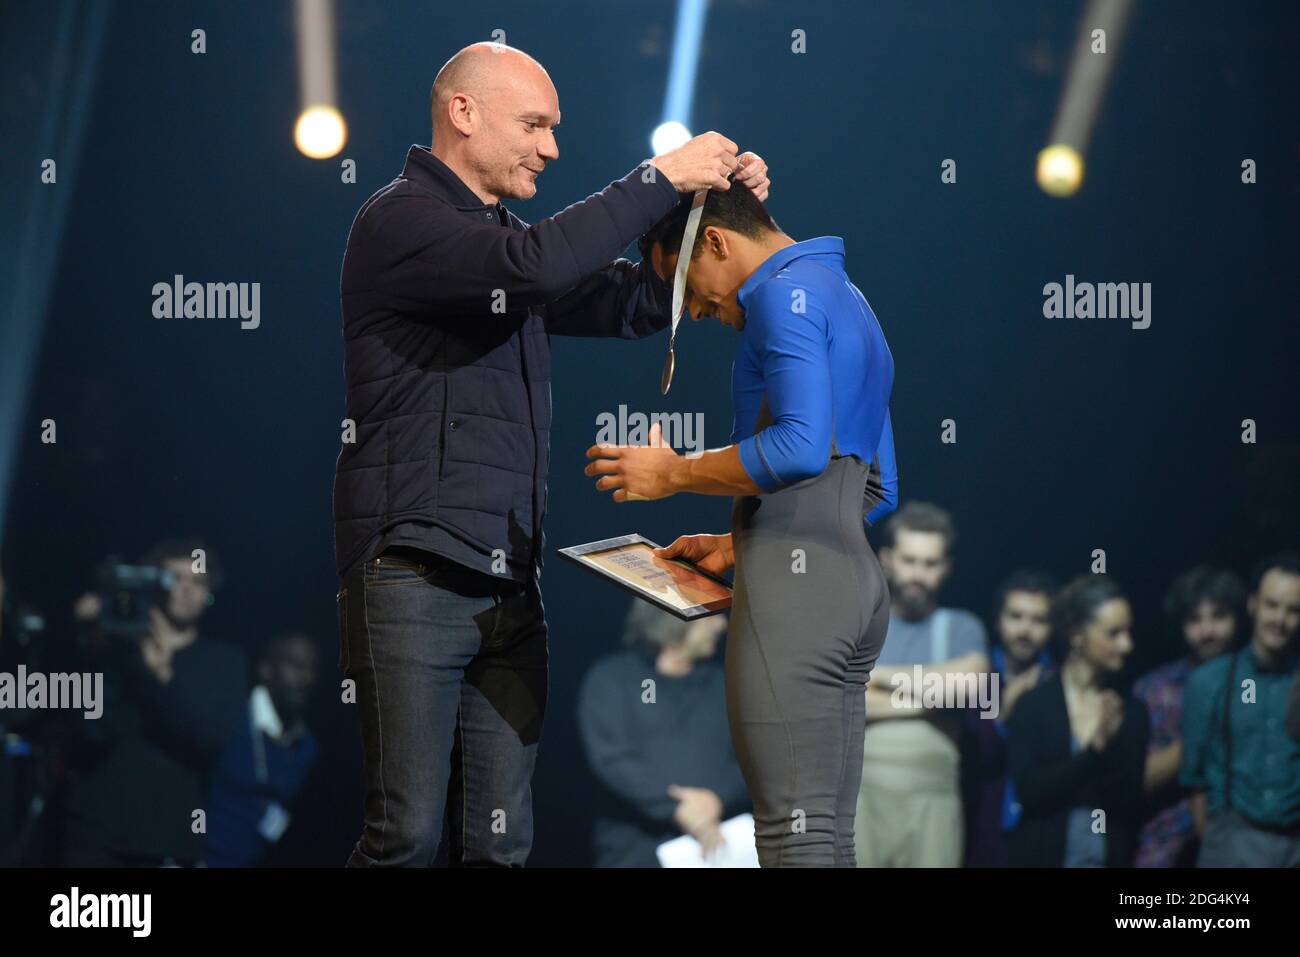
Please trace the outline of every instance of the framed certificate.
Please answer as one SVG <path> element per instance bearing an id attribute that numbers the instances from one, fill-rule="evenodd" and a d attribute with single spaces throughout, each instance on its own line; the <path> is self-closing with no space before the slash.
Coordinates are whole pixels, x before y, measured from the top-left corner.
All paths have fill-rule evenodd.
<path id="1" fill-rule="evenodd" d="M 660 547 L 637 533 L 558 550 L 561 556 L 625 588 L 638 597 L 650 602 L 684 620 L 693 620 L 726 611 L 732 606 L 733 590 L 725 581 L 683 560 L 657 558 L 651 550 Z"/>

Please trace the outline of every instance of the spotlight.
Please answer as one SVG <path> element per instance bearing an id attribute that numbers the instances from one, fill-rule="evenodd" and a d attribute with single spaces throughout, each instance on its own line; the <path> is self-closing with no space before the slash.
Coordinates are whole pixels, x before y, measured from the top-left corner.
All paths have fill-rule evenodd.
<path id="1" fill-rule="evenodd" d="M 299 151 L 311 159 L 326 159 L 339 154 L 346 141 L 346 125 L 337 107 L 337 67 L 335 54 L 333 0 L 295 0 L 295 27 L 298 57 L 300 103 L 303 107 L 294 128 L 294 141 Z"/>
<path id="2" fill-rule="evenodd" d="M 1071 146 L 1063 144 L 1057 144 L 1046 147 L 1039 152 L 1037 162 L 1037 182 L 1043 191 L 1055 197 L 1064 198 L 1073 195 L 1080 187 L 1083 177 L 1083 160 L 1079 152 Z"/>
<path id="3" fill-rule="evenodd" d="M 691 138 L 690 125 L 698 63 L 708 4 L 707 0 L 678 0 L 678 6 L 665 100 L 660 123 L 652 134 L 651 145 L 655 155 L 677 148 Z"/>
<path id="4" fill-rule="evenodd" d="M 654 155 L 658 155 L 676 148 L 682 145 L 691 139 L 691 134 L 688 128 L 680 122 L 672 120 L 660 124 L 654 131 L 651 137 L 651 145 Z"/>
<path id="5" fill-rule="evenodd" d="M 1087 151 L 1108 83 L 1121 48 L 1132 6 L 1131 0 L 1090 0 L 1080 19 L 1067 79 L 1048 141 L 1049 145 L 1038 154 L 1037 181 L 1043 191 L 1057 198 L 1072 197 L 1080 188 L 1083 178 L 1083 156 Z"/>
<path id="6" fill-rule="evenodd" d="M 297 148 L 306 156 L 313 159 L 324 159 L 337 155 L 341 150 L 346 140 L 346 126 L 342 116 L 337 109 L 331 106 L 318 105 L 307 108 L 300 115 L 295 126 L 294 137 Z"/>

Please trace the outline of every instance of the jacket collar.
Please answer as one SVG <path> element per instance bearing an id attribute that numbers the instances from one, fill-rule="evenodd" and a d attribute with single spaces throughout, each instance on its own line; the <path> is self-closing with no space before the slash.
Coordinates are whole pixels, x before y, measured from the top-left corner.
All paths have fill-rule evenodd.
<path id="1" fill-rule="evenodd" d="M 501 212 L 504 208 L 501 203 L 485 204 L 450 167 L 432 153 L 428 147 L 412 145 L 409 149 L 402 173 L 402 177 L 424 186 L 449 201 L 459 209 L 481 213 L 486 212 L 494 214 L 503 219 Z"/>
<path id="2" fill-rule="evenodd" d="M 744 309 L 746 297 L 759 285 L 798 258 L 814 255 L 829 255 L 838 257 L 841 269 L 845 253 L 842 237 L 824 236 L 795 243 L 778 250 L 772 254 L 758 266 L 737 292 L 738 303 Z"/>

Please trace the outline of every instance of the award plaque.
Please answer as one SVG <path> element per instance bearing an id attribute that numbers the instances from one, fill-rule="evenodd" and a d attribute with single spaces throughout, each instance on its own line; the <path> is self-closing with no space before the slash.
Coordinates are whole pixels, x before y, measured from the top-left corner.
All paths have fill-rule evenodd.
<path id="1" fill-rule="evenodd" d="M 628 590 L 633 594 L 684 620 L 693 620 L 726 611 L 732 606 L 733 588 L 723 580 L 682 559 L 663 559 L 652 554 L 658 546 L 637 533 L 558 550 L 560 555 Z"/>

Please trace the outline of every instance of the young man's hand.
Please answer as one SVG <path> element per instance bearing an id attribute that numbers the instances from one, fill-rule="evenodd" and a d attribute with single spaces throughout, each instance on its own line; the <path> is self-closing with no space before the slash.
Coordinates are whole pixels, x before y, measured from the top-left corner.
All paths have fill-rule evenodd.
<path id="1" fill-rule="evenodd" d="M 647 446 L 630 446 L 594 445 L 587 450 L 587 457 L 594 460 L 584 468 L 584 474 L 588 476 L 601 476 L 596 485 L 598 491 L 613 491 L 614 502 L 661 499 L 672 495 L 679 490 L 676 479 L 685 460 L 668 445 L 663 444 L 661 427 L 657 421 L 651 428 Z"/>
<path id="2" fill-rule="evenodd" d="M 700 534 L 680 536 L 668 546 L 653 551 L 656 557 L 667 559 L 678 558 L 688 561 L 707 572 L 719 576 L 734 567 L 735 560 L 731 533 L 721 535 Z"/>
<path id="3" fill-rule="evenodd" d="M 736 174 L 736 179 L 748 187 L 760 202 L 765 202 L 769 192 L 770 183 L 767 164 L 761 157 L 751 151 L 740 154 L 737 158 L 739 165 Z"/>
<path id="4" fill-rule="evenodd" d="M 719 826 L 723 809 L 721 800 L 714 792 L 706 788 L 688 787 L 670 785 L 668 789 L 669 796 L 678 801 L 678 806 L 674 814 L 674 821 L 684 832 L 703 842 L 710 832 Z"/>

